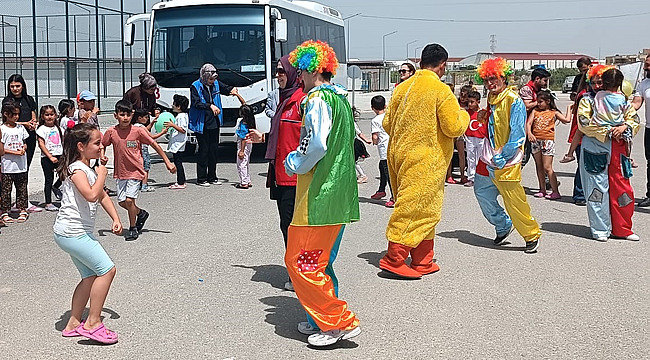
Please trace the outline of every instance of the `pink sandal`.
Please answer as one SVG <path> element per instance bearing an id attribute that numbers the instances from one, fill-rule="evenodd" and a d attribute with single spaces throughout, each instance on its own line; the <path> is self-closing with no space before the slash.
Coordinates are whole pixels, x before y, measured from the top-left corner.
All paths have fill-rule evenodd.
<path id="1" fill-rule="evenodd" d="M 83 326 L 78 327 L 76 330 L 80 335 L 92 340 L 105 344 L 114 344 L 118 342 L 118 334 L 105 328 L 103 323 L 96 328 L 92 330 L 87 330 L 83 328 Z"/>
<path id="2" fill-rule="evenodd" d="M 534 197 L 541 198 L 545 198 L 547 194 L 545 192 L 541 192 L 541 191 L 539 192 L 535 194 L 534 193 Z"/>
<path id="3" fill-rule="evenodd" d="M 62 334 L 63 337 L 78 337 L 82 335 L 76 330 L 80 327 L 82 327 L 82 329 L 85 322 L 86 321 L 82 321 L 75 329 L 71 330 L 66 330 L 64 329 L 61 334 Z"/>
<path id="4" fill-rule="evenodd" d="M 546 195 L 546 199 L 553 200 L 558 200 L 562 198 L 560 194 L 558 193 L 553 192 L 553 193 Z"/>

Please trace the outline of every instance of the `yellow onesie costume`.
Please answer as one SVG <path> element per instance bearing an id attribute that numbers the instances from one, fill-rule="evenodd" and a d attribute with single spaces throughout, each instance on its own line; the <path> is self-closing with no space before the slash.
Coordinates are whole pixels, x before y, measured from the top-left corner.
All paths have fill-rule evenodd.
<path id="1" fill-rule="evenodd" d="M 388 148 L 388 163 L 390 179 L 396 199 L 394 211 L 389 221 L 386 233 L 389 242 L 388 253 L 379 263 L 382 269 L 407 278 L 417 278 L 440 269 L 433 261 L 433 240 L 435 233 L 435 228 L 441 217 L 446 171 L 453 154 L 453 139 L 463 135 L 469 124 L 469 114 L 461 109 L 454 95 L 448 86 L 442 82 L 437 74 L 429 70 L 418 70 L 412 77 L 396 88 L 387 109 L 383 124 L 384 128 L 390 137 Z M 404 263 L 410 252 L 412 259 L 411 268 Z"/>

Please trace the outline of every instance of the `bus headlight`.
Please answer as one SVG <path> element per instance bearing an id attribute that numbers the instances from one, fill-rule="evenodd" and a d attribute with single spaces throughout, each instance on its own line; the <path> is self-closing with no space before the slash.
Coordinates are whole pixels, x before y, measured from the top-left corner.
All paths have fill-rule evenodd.
<path id="1" fill-rule="evenodd" d="M 265 108 L 266 104 L 266 100 L 262 100 L 253 104 L 249 105 L 253 113 L 254 114 L 258 114 L 263 112 Z"/>

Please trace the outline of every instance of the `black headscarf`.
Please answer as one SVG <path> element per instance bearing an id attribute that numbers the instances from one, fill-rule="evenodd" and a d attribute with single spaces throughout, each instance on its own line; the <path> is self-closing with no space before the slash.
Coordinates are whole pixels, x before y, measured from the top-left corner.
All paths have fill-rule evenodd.
<path id="1" fill-rule="evenodd" d="M 297 70 L 293 67 L 289 61 L 289 56 L 287 55 L 282 57 L 279 61 L 286 73 L 287 79 L 287 83 L 285 89 L 280 89 L 279 95 L 279 104 L 271 123 L 271 127 L 267 139 L 267 149 L 265 157 L 268 160 L 275 160 L 276 151 L 278 142 L 280 120 L 283 112 L 283 110 L 293 94 L 300 89 L 300 85 L 297 81 L 298 77 Z"/>

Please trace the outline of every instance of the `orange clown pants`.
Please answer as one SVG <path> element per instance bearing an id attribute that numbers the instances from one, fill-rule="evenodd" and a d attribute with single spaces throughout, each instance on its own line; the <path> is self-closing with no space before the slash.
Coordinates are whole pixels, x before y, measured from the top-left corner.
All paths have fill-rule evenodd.
<path id="1" fill-rule="evenodd" d="M 285 263 L 296 294 L 301 304 L 307 313 L 309 322 L 324 331 L 337 329 L 346 330 L 354 329 L 359 325 L 359 321 L 355 314 L 349 310 L 346 302 L 337 298 L 338 288 L 338 282 L 332 266 L 337 254 L 344 229 L 344 225 L 335 225 L 331 226 L 290 226 L 288 232 L 288 241 L 285 259 Z"/>

